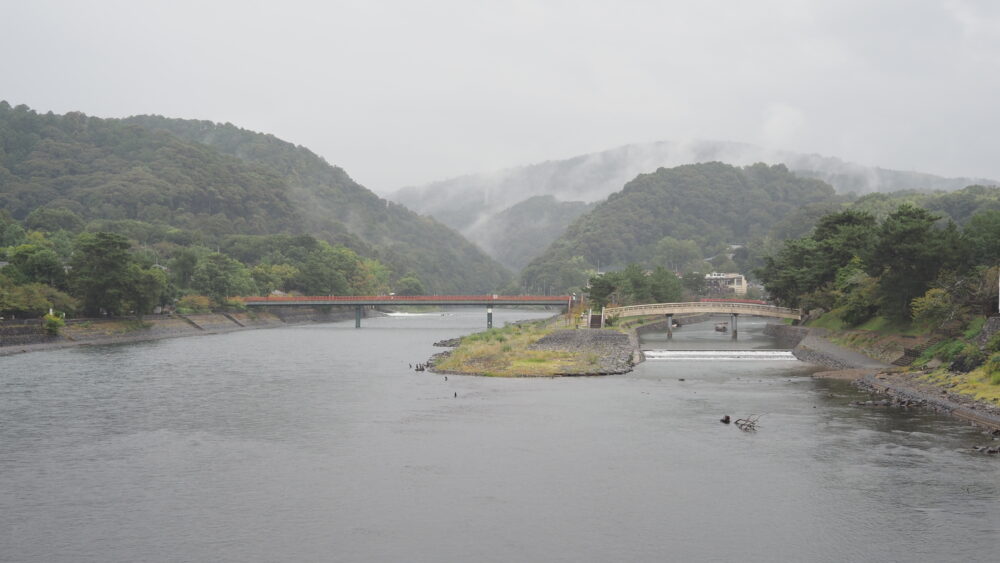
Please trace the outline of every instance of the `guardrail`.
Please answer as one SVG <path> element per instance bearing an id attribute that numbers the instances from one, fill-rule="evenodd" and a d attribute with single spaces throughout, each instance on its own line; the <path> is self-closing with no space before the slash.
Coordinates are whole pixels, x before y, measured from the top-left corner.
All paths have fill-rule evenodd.
<path id="1" fill-rule="evenodd" d="M 484 295 L 450 295 L 416 296 L 380 295 L 376 296 L 248 296 L 231 298 L 249 304 L 266 304 L 279 305 L 283 303 L 322 302 L 350 304 L 375 302 L 382 303 L 414 304 L 455 303 L 463 303 L 480 304 L 494 302 L 510 302 L 530 304 L 534 303 L 545 304 L 564 304 L 573 300 L 572 296 L 505 296 L 494 294 Z"/>
<path id="2" fill-rule="evenodd" d="M 802 314 L 801 310 L 774 306 L 749 303 L 717 301 L 713 302 L 696 302 L 674 303 L 648 304 L 606 308 L 603 313 L 605 318 L 612 316 L 625 317 L 660 314 L 704 313 L 744 314 L 784 318 L 801 319 Z"/>

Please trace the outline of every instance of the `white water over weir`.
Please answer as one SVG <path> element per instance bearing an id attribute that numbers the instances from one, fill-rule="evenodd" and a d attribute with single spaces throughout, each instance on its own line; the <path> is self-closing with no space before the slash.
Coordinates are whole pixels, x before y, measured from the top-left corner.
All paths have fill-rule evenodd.
<path id="1" fill-rule="evenodd" d="M 797 360 L 790 350 L 642 350 L 647 360 L 707 360 L 711 361 L 720 360 Z"/>

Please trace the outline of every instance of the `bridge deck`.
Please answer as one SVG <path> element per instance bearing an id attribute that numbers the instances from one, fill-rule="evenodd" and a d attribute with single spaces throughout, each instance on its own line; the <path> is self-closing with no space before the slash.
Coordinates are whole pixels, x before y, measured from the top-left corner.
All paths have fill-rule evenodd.
<path id="1" fill-rule="evenodd" d="M 734 314 L 784 318 L 800 320 L 802 316 L 801 310 L 752 303 L 715 301 L 707 302 L 669 303 L 636 305 L 631 306 L 608 308 L 604 310 L 604 317 L 628 317 L 650 315 L 705 313 Z"/>
<path id="2" fill-rule="evenodd" d="M 516 296 L 482 295 L 412 296 L 395 296 L 384 295 L 380 296 L 285 296 L 235 297 L 249 307 L 270 306 L 293 306 L 350 305 L 373 306 L 438 305 L 499 306 L 525 306 L 532 305 L 567 306 L 572 300 L 572 296 Z"/>

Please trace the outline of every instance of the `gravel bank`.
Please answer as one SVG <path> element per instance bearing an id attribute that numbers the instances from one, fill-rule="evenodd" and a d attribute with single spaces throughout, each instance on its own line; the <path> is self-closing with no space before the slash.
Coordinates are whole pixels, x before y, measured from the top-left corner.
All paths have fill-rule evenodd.
<path id="1" fill-rule="evenodd" d="M 826 331 L 821 329 L 811 329 L 792 352 L 801 360 L 833 368 L 838 371 L 820 372 L 813 376 L 853 380 L 854 384 L 863 390 L 888 396 L 886 401 L 872 402 L 877 406 L 921 406 L 952 415 L 989 429 L 1000 429 L 1000 406 L 985 403 L 966 396 L 951 392 L 940 386 L 920 380 L 925 372 L 892 371 L 892 366 L 832 343 L 824 338 Z"/>
<path id="2" fill-rule="evenodd" d="M 936 411 L 950 414 L 980 426 L 996 430 L 1000 428 L 1000 406 L 987 404 L 963 395 L 951 392 L 937 385 L 919 380 L 925 372 L 895 372 L 889 373 L 866 374 L 855 382 L 855 386 L 868 391 L 888 395 L 895 404 L 904 404 L 915 403 L 932 409 Z"/>
<path id="3" fill-rule="evenodd" d="M 583 329 L 577 330 L 567 329 L 556 331 L 540 339 L 531 346 L 532 349 L 542 350 L 565 351 L 573 353 L 591 353 L 599 356 L 598 369 L 584 373 L 571 373 L 562 375 L 605 375 L 626 373 L 632 370 L 634 365 L 633 356 L 634 348 L 629 335 L 614 331 Z"/>

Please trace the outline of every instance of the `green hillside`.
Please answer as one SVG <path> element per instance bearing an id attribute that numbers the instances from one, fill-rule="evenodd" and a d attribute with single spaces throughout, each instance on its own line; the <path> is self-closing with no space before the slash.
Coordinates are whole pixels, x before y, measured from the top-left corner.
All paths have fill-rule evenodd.
<path id="1" fill-rule="evenodd" d="M 757 164 L 741 168 L 715 162 L 681 166 L 640 175 L 591 211 L 578 219 L 539 257 L 530 263 L 522 273 L 521 284 L 525 287 L 553 287 L 558 291 L 580 286 L 587 281 L 586 270 L 620 268 L 632 262 L 652 268 L 662 266 L 677 270 L 746 268 L 732 262 L 730 256 L 737 261 L 746 261 L 756 246 L 763 245 L 774 230 L 785 230 L 785 236 L 800 236 L 812 226 L 812 218 L 839 206 L 843 199 L 835 195 L 833 188 L 818 180 L 798 177 L 782 165 Z M 704 263 L 703 258 L 715 258 L 712 263 Z M 730 247 L 744 244 L 742 251 Z"/>
<path id="2" fill-rule="evenodd" d="M 103 119 L 72 112 L 66 115 L 38 114 L 25 106 L 14 107 L 0 101 L 0 209 L 32 228 L 33 222 L 66 222 L 39 227 L 117 231 L 141 242 L 155 242 L 168 234 L 182 244 L 198 243 L 217 248 L 229 235 L 309 234 L 387 265 L 394 279 L 409 276 L 420 280 L 427 291 L 447 293 L 494 291 L 509 279 L 509 273 L 461 236 L 437 222 L 382 199 L 352 180 L 343 169 L 330 165 L 305 148 L 230 125 L 147 116 L 124 119 Z"/>

